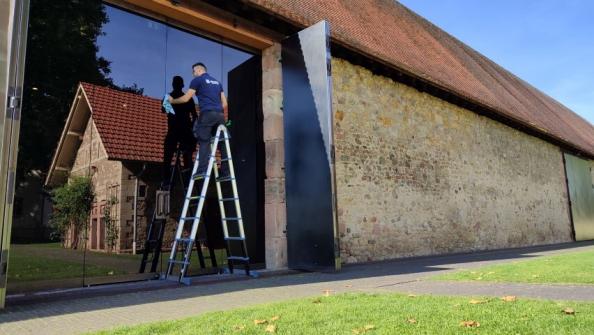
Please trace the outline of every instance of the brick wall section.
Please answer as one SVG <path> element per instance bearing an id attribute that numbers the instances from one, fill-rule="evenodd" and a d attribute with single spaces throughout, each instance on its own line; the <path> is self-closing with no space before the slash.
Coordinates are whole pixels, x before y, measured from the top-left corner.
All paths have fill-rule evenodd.
<path id="1" fill-rule="evenodd" d="M 266 268 L 271 269 L 287 268 L 286 214 L 284 187 L 285 183 L 284 174 L 284 145 L 282 103 L 282 72 L 280 60 L 281 54 L 280 43 L 275 45 L 263 51 L 262 57 L 263 111 L 264 122 L 263 126 L 265 146 L 266 162 L 265 197 L 265 248 Z"/>
<path id="2" fill-rule="evenodd" d="M 336 164 L 339 229 L 342 259 L 348 263 L 404 257 L 545 244 L 571 241 L 571 233 L 562 157 L 558 147 L 404 85 L 397 83 L 340 59 L 333 59 L 333 103 L 335 115 Z"/>

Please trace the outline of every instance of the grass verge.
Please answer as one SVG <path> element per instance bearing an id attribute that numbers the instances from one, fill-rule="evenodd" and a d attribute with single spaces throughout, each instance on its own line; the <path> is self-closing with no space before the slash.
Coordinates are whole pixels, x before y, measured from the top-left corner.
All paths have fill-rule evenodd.
<path id="1" fill-rule="evenodd" d="M 564 284 L 594 284 L 594 250 L 568 253 L 557 255 L 540 257 L 535 259 L 516 261 L 509 263 L 488 266 L 470 270 L 464 270 L 435 276 L 430 279 L 435 280 L 460 281 L 489 282 L 545 283 Z"/>
<path id="2" fill-rule="evenodd" d="M 221 312 L 210 313 L 197 317 L 115 329 L 93 334 L 139 335 L 144 334 L 370 334 L 489 334 L 591 334 L 594 327 L 594 303 L 562 302 L 538 300 L 487 298 L 476 298 L 425 296 L 409 296 L 398 294 L 342 294 L 334 296 L 303 299 Z"/>

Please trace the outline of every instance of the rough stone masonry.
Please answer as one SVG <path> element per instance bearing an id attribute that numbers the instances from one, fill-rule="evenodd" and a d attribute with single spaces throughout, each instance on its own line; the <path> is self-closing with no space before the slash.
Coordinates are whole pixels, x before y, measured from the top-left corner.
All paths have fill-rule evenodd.
<path id="1" fill-rule="evenodd" d="M 402 84 L 372 73 L 366 69 L 336 58 L 332 60 L 333 78 L 333 103 L 335 118 L 337 205 L 342 261 L 349 263 L 404 257 L 545 244 L 571 241 L 571 230 L 561 149 L 551 144 Z"/>

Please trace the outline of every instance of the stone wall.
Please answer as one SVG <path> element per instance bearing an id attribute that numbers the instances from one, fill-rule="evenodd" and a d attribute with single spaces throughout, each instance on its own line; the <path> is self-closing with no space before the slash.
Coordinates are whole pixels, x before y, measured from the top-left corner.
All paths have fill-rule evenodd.
<path id="1" fill-rule="evenodd" d="M 82 176 L 91 174 L 95 193 L 95 202 L 91 217 L 91 222 L 89 226 L 89 248 L 95 250 L 105 250 L 106 247 L 104 239 L 103 230 L 99 222 L 103 216 L 103 209 L 109 199 L 114 198 L 118 203 L 111 206 L 111 216 L 114 221 L 119 222 L 121 197 L 120 192 L 121 184 L 122 166 L 121 162 L 108 160 L 107 153 L 100 138 L 94 122 L 90 119 L 85 130 L 81 144 L 78 149 L 71 173 L 72 176 Z M 119 251 L 117 240 L 114 251 Z"/>
<path id="2" fill-rule="evenodd" d="M 342 259 L 348 263 L 405 257 L 566 242 L 572 240 L 562 158 L 558 147 L 409 87 L 339 59 L 333 59 L 333 103 L 335 116 L 336 166 L 338 205 L 338 217 Z"/>
<path id="3" fill-rule="evenodd" d="M 287 267 L 286 213 L 284 186 L 285 182 L 284 175 L 284 141 L 282 105 L 282 72 L 280 60 L 281 54 L 280 44 L 276 44 L 262 52 L 262 86 L 263 126 L 263 134 L 265 145 L 266 164 L 265 195 L 265 260 L 267 269 L 279 269 Z"/>

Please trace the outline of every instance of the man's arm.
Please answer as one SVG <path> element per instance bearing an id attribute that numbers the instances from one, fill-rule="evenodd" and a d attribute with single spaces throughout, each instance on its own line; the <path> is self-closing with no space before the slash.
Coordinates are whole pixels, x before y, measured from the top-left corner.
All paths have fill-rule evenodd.
<path id="1" fill-rule="evenodd" d="M 188 101 L 194 97 L 196 91 L 193 89 L 188 89 L 188 91 L 182 96 L 178 98 L 174 99 L 171 97 L 169 97 L 169 102 L 172 104 L 180 104 L 188 102 Z"/>
<path id="2" fill-rule="evenodd" d="M 228 112 L 228 103 L 226 98 L 224 92 L 221 92 L 221 99 L 223 110 L 224 112 Z"/>

